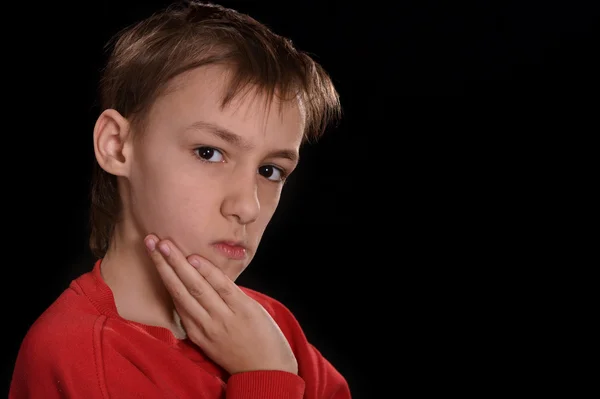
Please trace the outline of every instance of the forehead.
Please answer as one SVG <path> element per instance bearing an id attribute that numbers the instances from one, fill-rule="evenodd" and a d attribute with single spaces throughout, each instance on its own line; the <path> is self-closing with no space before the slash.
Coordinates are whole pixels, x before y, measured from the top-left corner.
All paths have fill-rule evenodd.
<path id="1" fill-rule="evenodd" d="M 216 65 L 197 68 L 179 75 L 170 82 L 164 94 L 157 99 L 151 110 L 149 117 L 153 122 L 164 123 L 168 120 L 171 125 L 187 125 L 199 121 L 217 124 L 244 136 L 254 136 L 276 142 L 284 142 L 288 145 L 301 143 L 304 129 L 304 112 L 298 100 L 281 101 L 277 93 L 271 98 L 255 86 L 247 86 L 237 94 L 223 107 L 223 100 L 229 92 L 232 74 L 228 68 Z"/>

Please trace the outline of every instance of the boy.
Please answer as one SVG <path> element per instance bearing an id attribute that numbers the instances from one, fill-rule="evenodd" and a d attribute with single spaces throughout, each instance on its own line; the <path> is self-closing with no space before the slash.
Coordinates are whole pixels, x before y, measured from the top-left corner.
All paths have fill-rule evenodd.
<path id="1" fill-rule="evenodd" d="M 263 233 L 278 204 L 283 181 L 297 167 L 300 144 L 319 136 L 332 118 L 339 115 L 339 98 L 328 76 L 318 64 L 250 17 L 216 5 L 193 2 L 164 10 L 119 35 L 101 81 L 102 112 L 96 122 L 92 136 L 97 164 L 93 182 L 90 245 L 98 260 L 91 271 L 77 278 L 31 327 L 22 343 L 11 382 L 10 398 L 266 398 L 351 398 L 347 382 L 308 341 L 294 317 L 279 301 L 233 283 L 253 257 Z"/>

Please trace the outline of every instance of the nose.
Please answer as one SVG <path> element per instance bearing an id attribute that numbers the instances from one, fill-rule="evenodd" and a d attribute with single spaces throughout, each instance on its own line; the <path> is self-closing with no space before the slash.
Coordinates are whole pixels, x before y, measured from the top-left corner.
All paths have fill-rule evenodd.
<path id="1" fill-rule="evenodd" d="M 221 210 L 222 214 L 228 219 L 232 218 L 236 219 L 239 224 L 245 225 L 253 222 L 258 218 L 260 210 L 260 205 L 258 197 L 258 190 L 255 171 L 254 174 L 245 173 L 245 175 L 235 179 L 231 179 L 226 185 L 225 190 L 226 194 L 222 203 Z"/>

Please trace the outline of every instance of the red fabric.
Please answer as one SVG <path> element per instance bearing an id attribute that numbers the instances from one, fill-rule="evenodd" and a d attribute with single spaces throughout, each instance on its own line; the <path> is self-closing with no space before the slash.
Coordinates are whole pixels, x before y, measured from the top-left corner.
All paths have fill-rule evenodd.
<path id="1" fill-rule="evenodd" d="M 345 399 L 351 397 L 347 383 L 340 373 L 308 342 L 298 323 L 289 310 L 276 300 L 252 290 L 243 287 L 244 292 L 262 304 L 278 324 L 290 343 L 299 364 L 299 375 L 281 371 L 253 371 L 230 375 L 204 355 L 190 340 L 177 340 L 167 328 L 149 326 L 125 320 L 118 315 L 112 293 L 101 277 L 99 260 L 91 271 L 74 280 L 69 287 L 33 324 L 22 343 L 17 359 L 10 388 L 9 399 L 40 398 L 83 398 L 87 399 L 114 398 L 159 398 L 294 399 Z"/>

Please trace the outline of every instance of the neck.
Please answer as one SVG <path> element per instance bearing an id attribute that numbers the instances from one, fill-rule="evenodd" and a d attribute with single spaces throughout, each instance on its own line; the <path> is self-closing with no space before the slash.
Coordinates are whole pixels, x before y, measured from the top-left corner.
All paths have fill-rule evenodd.
<path id="1" fill-rule="evenodd" d="M 120 316 L 125 319 L 148 325 L 163 327 L 171 330 L 177 338 L 185 338 L 185 333 L 178 319 L 171 297 L 165 287 L 152 261 L 146 251 L 143 240 L 144 236 L 132 226 L 123 223 L 116 224 L 109 248 L 101 263 L 101 273 L 104 280 L 113 293 L 117 310 Z"/>

